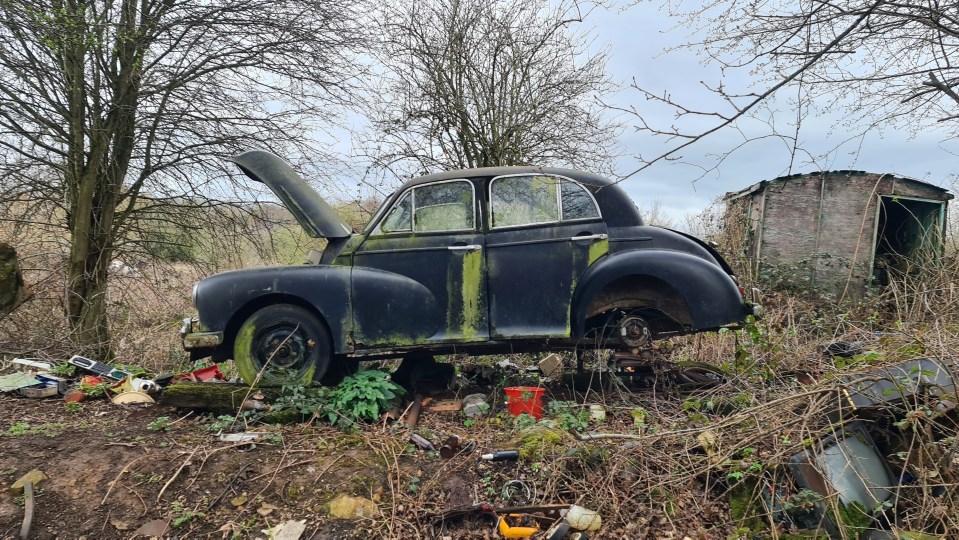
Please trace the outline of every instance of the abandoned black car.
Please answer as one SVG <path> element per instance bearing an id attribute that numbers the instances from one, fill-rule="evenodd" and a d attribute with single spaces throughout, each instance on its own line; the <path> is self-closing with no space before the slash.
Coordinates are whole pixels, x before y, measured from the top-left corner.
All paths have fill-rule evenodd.
<path id="1" fill-rule="evenodd" d="M 327 247 L 302 266 L 268 267 L 225 272 L 200 281 L 192 295 L 199 316 L 183 321 L 182 343 L 194 359 L 210 356 L 217 362 L 233 358 L 242 377 L 251 382 L 262 369 L 267 381 L 292 374 L 304 382 L 319 380 L 330 367 L 344 364 L 349 357 L 399 357 L 409 354 L 481 354 L 589 347 L 636 349 L 659 337 L 716 329 L 742 320 L 750 311 L 726 263 L 715 250 L 692 236 L 644 224 L 634 204 L 618 185 L 599 176 L 567 169 L 534 167 L 485 168 L 444 172 L 409 180 L 384 202 L 363 231 L 355 234 L 285 161 L 265 151 L 249 151 L 233 159 L 246 175 L 269 186 L 311 236 L 327 238 Z"/>

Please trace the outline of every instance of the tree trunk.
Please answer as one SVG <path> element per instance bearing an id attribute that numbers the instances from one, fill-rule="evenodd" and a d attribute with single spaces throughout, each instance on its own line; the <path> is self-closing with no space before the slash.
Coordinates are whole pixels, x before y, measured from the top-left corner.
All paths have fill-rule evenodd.
<path id="1" fill-rule="evenodd" d="M 113 64 L 118 68 L 109 81 L 112 99 L 106 109 L 94 104 L 91 108 L 84 84 L 87 40 L 84 28 L 79 29 L 84 39 L 71 41 L 75 46 L 65 50 L 62 61 L 65 78 L 72 83 L 68 87 L 71 141 L 66 169 L 67 183 L 70 187 L 70 208 L 71 250 L 67 278 L 67 313 L 73 332 L 73 342 L 86 355 L 102 360 L 110 360 L 112 356 L 107 308 L 108 304 L 107 272 L 116 238 L 116 211 L 135 144 L 137 102 L 141 81 L 140 69 L 145 49 L 138 41 L 136 28 L 138 1 L 125 0 L 120 7 L 122 13 L 115 36 Z M 85 5 L 78 4 L 74 15 L 79 20 L 84 20 Z M 86 129 L 89 122 L 93 129 Z"/>
<path id="2" fill-rule="evenodd" d="M 7 244 L 0 242 L 0 318 L 12 311 L 27 298 L 27 291 L 24 285 L 16 252 L 14 248 Z"/>
<path id="3" fill-rule="evenodd" d="M 107 314 L 107 267 L 109 260 L 109 250 L 93 247 L 88 231 L 74 231 L 67 277 L 67 314 L 73 331 L 72 340 L 79 354 L 102 360 L 112 359 L 110 341 L 109 322 Z"/>

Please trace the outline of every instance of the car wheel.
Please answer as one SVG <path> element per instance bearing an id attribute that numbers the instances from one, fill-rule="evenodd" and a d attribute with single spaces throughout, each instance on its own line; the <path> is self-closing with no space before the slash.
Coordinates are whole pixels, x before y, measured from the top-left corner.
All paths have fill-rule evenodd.
<path id="1" fill-rule="evenodd" d="M 253 384 L 261 373 L 259 384 L 263 386 L 274 386 L 293 383 L 309 385 L 323 377 L 329 365 L 332 350 L 330 334 L 323 323 L 308 310 L 302 307 L 288 304 L 277 304 L 260 309 L 247 319 L 239 329 L 234 342 L 234 362 L 241 377 L 249 384 Z"/>

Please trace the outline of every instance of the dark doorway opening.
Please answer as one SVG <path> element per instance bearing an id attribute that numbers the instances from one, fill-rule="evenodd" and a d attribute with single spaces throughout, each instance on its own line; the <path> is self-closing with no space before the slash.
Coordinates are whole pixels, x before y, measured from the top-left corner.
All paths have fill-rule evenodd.
<path id="1" fill-rule="evenodd" d="M 943 213 L 943 203 L 930 201 L 881 196 L 880 200 L 874 254 L 873 274 L 878 284 L 884 286 L 888 284 L 892 276 L 905 274 L 916 271 L 923 263 L 940 255 L 942 243 L 940 227 Z"/>

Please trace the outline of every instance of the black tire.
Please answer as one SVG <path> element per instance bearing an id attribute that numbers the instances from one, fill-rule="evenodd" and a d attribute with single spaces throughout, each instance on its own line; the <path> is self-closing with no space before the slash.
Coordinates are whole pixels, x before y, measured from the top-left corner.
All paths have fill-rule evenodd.
<path id="1" fill-rule="evenodd" d="M 238 330 L 234 343 L 233 360 L 241 377 L 250 385 L 260 376 L 258 384 L 262 386 L 277 386 L 285 384 L 295 384 L 310 385 L 322 378 L 329 365 L 332 352 L 332 340 L 325 324 L 304 307 L 287 304 L 277 304 L 262 308 L 249 317 Z"/>
<path id="2" fill-rule="evenodd" d="M 571 529 L 571 524 L 564 522 L 559 522 L 548 530 L 545 535 L 545 540 L 564 540 Z"/>
<path id="3" fill-rule="evenodd" d="M 679 369 L 676 374 L 679 384 L 702 385 L 711 385 L 720 384 L 728 378 L 729 374 L 721 368 L 704 362 L 686 361 L 682 361 L 675 363 Z"/>

